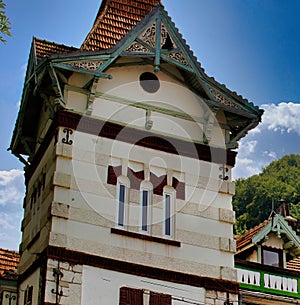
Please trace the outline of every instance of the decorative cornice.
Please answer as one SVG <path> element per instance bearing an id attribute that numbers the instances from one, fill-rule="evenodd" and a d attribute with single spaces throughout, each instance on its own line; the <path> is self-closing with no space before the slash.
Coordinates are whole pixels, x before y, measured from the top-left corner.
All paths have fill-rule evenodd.
<path id="1" fill-rule="evenodd" d="M 54 259 L 80 265 L 86 265 L 113 271 L 154 279 L 197 287 L 202 287 L 208 290 L 227 292 L 237 294 L 239 293 L 239 284 L 236 282 L 200 276 L 189 274 L 153 267 L 136 264 L 93 255 L 75 251 L 64 248 L 49 246 L 47 249 L 47 258 Z"/>
<path id="2" fill-rule="evenodd" d="M 107 122 L 97 119 L 66 111 L 59 111 L 57 114 L 57 122 L 58 126 L 71 128 L 78 131 L 124 142 L 169 153 L 197 159 L 218 164 L 225 164 L 229 166 L 234 166 L 235 164 L 236 152 L 220 148 L 210 146 L 198 143 L 190 142 L 166 136 L 161 137 L 157 134 L 147 131 L 140 130 L 130 127 L 123 126 L 112 122 Z"/>

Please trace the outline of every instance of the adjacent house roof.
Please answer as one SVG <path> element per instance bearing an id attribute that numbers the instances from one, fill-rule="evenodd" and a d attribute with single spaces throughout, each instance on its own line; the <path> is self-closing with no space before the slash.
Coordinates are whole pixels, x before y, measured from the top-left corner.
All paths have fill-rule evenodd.
<path id="1" fill-rule="evenodd" d="M 263 228 L 268 224 L 269 220 L 265 220 L 264 222 L 256 226 L 248 231 L 244 234 L 236 237 L 236 243 L 237 251 L 238 251 L 252 243 L 252 238 Z"/>
<path id="2" fill-rule="evenodd" d="M 15 279 L 17 275 L 16 271 L 19 264 L 20 256 L 18 252 L 9 250 L 3 249 L 0 248 L 0 278 L 11 279 Z"/>
<path id="3" fill-rule="evenodd" d="M 294 259 L 289 261 L 290 262 L 287 262 L 286 268 L 290 270 L 296 271 L 300 272 L 300 257 L 298 257 Z"/>

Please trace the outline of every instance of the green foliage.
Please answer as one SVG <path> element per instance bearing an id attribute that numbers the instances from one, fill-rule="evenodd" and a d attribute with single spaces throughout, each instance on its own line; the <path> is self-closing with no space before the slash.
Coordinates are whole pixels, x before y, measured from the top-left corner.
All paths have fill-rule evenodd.
<path id="1" fill-rule="evenodd" d="M 272 202 L 274 202 L 275 211 L 278 207 L 278 203 L 280 199 L 284 199 L 286 203 L 291 203 L 291 215 L 300 220 L 300 155 L 287 155 L 279 160 L 271 162 L 268 166 L 264 168 L 260 174 L 252 176 L 246 179 L 236 179 L 236 194 L 233 198 L 233 207 L 236 212 L 237 220 L 235 226 L 235 234 L 241 234 L 268 218 L 272 210 Z"/>
<path id="2" fill-rule="evenodd" d="M 3 2 L 3 0 L 0 0 L 0 42 L 6 43 L 6 38 L 5 40 L 4 36 L 11 36 L 11 26 L 10 21 L 6 16 L 5 8 L 6 6 Z"/>

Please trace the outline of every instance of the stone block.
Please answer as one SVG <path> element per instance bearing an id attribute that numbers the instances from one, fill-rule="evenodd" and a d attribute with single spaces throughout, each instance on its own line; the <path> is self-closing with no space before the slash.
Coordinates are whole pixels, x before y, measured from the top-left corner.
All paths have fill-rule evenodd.
<path id="1" fill-rule="evenodd" d="M 236 251 L 236 240 L 232 239 L 229 240 L 230 246 L 230 251 L 233 253 L 237 252 Z"/>
<path id="2" fill-rule="evenodd" d="M 221 279 L 226 280 L 233 281 L 237 281 L 237 270 L 233 268 L 227 267 L 221 267 Z"/>
<path id="3" fill-rule="evenodd" d="M 67 219 L 69 218 L 70 206 L 65 204 L 54 202 L 53 201 L 51 208 L 51 215 L 62 218 Z"/>
<path id="4" fill-rule="evenodd" d="M 219 238 L 220 246 L 220 250 L 222 251 L 229 252 L 230 250 L 229 240 L 230 239 L 221 237 Z"/>
<path id="5" fill-rule="evenodd" d="M 220 208 L 219 211 L 219 220 L 223 222 L 228 222 L 226 223 L 234 224 L 235 222 L 235 212 L 231 210 L 227 209 L 224 209 Z"/>
<path id="6" fill-rule="evenodd" d="M 83 269 L 83 266 L 78 264 L 74 265 L 71 267 L 71 269 L 72 271 L 76 273 L 82 273 Z"/>
<path id="7" fill-rule="evenodd" d="M 53 178 L 53 185 L 65 188 L 70 189 L 71 185 L 71 175 L 63 173 L 57 172 L 55 172 Z"/>

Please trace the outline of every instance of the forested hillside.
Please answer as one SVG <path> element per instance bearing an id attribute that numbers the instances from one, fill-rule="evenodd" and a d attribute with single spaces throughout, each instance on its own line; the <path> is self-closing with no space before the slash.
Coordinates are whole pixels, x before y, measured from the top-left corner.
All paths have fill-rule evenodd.
<path id="1" fill-rule="evenodd" d="M 237 221 L 235 227 L 235 234 L 241 234 L 268 218 L 272 210 L 272 201 L 274 202 L 276 210 L 279 207 L 278 203 L 280 199 L 284 199 L 286 203 L 291 203 L 291 215 L 300 220 L 300 155 L 287 155 L 280 159 L 271 163 L 261 171 L 263 172 L 258 175 L 254 175 L 246 179 L 236 179 L 236 194 L 233 198 L 233 207 L 236 212 Z"/>

